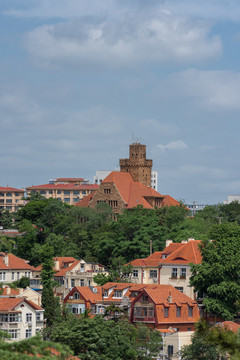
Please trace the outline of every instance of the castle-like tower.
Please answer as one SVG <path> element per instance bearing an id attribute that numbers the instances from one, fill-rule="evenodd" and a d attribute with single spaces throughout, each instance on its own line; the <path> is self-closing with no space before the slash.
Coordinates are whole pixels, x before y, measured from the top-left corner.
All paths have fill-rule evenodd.
<path id="1" fill-rule="evenodd" d="M 146 145 L 143 145 L 139 143 L 134 143 L 130 145 L 129 146 L 129 159 L 120 159 L 119 163 L 120 165 L 120 171 L 123 172 L 129 172 L 131 175 L 134 181 L 137 181 L 142 183 L 147 186 L 151 187 L 151 178 L 152 160 L 148 159 L 146 159 Z"/>

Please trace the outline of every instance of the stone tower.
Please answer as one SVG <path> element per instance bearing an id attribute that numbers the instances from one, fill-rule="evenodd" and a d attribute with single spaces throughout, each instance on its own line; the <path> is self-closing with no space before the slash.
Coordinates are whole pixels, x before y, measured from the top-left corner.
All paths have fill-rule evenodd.
<path id="1" fill-rule="evenodd" d="M 134 181 L 140 182 L 147 186 L 151 187 L 151 178 L 152 160 L 148 159 L 146 159 L 146 145 L 143 145 L 139 143 L 134 143 L 129 146 L 129 159 L 120 159 L 120 171 L 123 172 L 129 172 L 131 175 Z"/>

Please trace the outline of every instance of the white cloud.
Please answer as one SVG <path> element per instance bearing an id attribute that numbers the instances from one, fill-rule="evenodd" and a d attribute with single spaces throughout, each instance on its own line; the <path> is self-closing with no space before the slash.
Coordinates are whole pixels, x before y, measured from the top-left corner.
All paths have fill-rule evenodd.
<path id="1" fill-rule="evenodd" d="M 189 99 L 189 103 L 217 111 L 225 109 L 228 110 L 240 110 L 240 72 L 214 70 L 202 70 L 190 69 L 173 75 L 172 75 L 160 85 L 159 91 L 171 94 L 172 97 L 176 96 L 179 102 L 181 98 Z"/>
<path id="2" fill-rule="evenodd" d="M 188 148 L 188 146 L 184 141 L 180 140 L 175 140 L 177 141 L 172 141 L 166 145 L 158 144 L 157 147 L 164 151 L 167 150 L 180 150 Z"/>
<path id="3" fill-rule="evenodd" d="M 134 65 L 147 62 L 152 63 L 167 63 L 172 62 L 189 63 L 198 63 L 203 60 L 215 57 L 221 53 L 221 39 L 217 36 L 209 36 L 210 27 L 208 22 L 202 21 L 192 21 L 185 18 L 176 17 L 162 12 L 157 16 L 145 17 L 123 17 L 117 20 L 108 18 L 99 19 L 95 18 L 90 20 L 78 19 L 64 23 L 60 23 L 56 25 L 45 25 L 27 33 L 24 39 L 25 46 L 36 62 L 50 65 L 73 64 L 80 66 L 83 64 L 98 64 L 107 65 L 113 67 L 127 65 Z"/>
<path id="4" fill-rule="evenodd" d="M 225 178 L 228 176 L 227 175 L 226 171 L 220 168 L 212 167 L 212 166 L 192 165 L 184 165 L 179 168 L 180 172 L 186 176 L 194 176 L 199 175 L 197 176 L 212 177 L 221 178 Z"/>

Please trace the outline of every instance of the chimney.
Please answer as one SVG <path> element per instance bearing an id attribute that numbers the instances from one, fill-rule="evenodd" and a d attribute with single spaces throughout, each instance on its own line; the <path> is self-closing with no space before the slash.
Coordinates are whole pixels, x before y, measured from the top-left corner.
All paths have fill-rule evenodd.
<path id="1" fill-rule="evenodd" d="M 55 268 L 58 272 L 60 269 L 60 264 L 58 260 L 55 260 Z"/>
<path id="2" fill-rule="evenodd" d="M 19 288 L 19 295 L 21 295 L 23 293 L 24 289 L 23 288 Z"/>
<path id="3" fill-rule="evenodd" d="M 196 239 L 192 238 L 188 238 L 188 243 L 190 241 L 194 241 Z"/>
<path id="4" fill-rule="evenodd" d="M 182 240 L 181 243 L 186 244 L 184 243 L 188 243 L 188 240 Z"/>
<path id="5" fill-rule="evenodd" d="M 9 257 L 7 253 L 5 253 L 3 257 L 3 261 L 7 267 L 9 264 Z"/>
<path id="6" fill-rule="evenodd" d="M 11 292 L 11 288 L 8 286 L 5 287 L 6 291 L 6 295 L 9 295 Z"/>
<path id="7" fill-rule="evenodd" d="M 169 294 L 168 299 L 167 299 L 169 303 L 172 303 L 172 296 L 170 291 Z"/>
<path id="8" fill-rule="evenodd" d="M 166 242 L 166 247 L 168 247 L 173 241 L 169 239 L 167 239 Z"/>

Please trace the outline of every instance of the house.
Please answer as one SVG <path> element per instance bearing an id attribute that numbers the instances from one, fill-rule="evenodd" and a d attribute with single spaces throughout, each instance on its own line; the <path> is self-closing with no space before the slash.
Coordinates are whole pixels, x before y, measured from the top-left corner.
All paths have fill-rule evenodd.
<path id="1" fill-rule="evenodd" d="M 90 194 L 98 188 L 98 184 L 89 184 L 88 180 L 81 178 L 60 178 L 54 179 L 49 181 L 49 184 L 31 186 L 26 188 L 28 196 L 32 193 L 38 193 L 48 199 L 51 198 L 57 199 L 60 201 L 73 205 L 80 200 L 85 196 Z"/>
<path id="2" fill-rule="evenodd" d="M 31 279 L 32 277 L 33 269 L 34 269 L 30 264 L 29 266 L 29 261 L 18 257 L 13 254 L 9 253 L 0 252 L 0 282 L 10 283 L 20 279 L 23 277 L 27 277 Z"/>
<path id="3" fill-rule="evenodd" d="M 42 295 L 38 292 L 28 287 L 26 289 L 20 288 L 11 288 L 11 287 L 7 285 L 3 285 L 2 290 L 1 288 L 0 298 L 13 297 L 23 297 L 31 301 L 36 304 L 36 305 L 41 306 L 41 299 Z"/>
<path id="4" fill-rule="evenodd" d="M 179 202 L 168 195 L 162 195 L 156 191 L 151 186 L 151 178 L 152 160 L 146 158 L 146 146 L 139 143 L 134 143 L 129 146 L 129 159 L 120 159 L 120 171 L 112 171 L 106 178 L 102 180 L 100 186 L 96 191 L 77 203 L 76 206 L 85 207 L 90 207 L 95 208 L 98 204 L 105 203 L 109 205 L 115 214 L 122 213 L 124 209 L 131 209 L 139 205 L 140 205 L 148 209 L 154 209 L 155 207 L 170 206 L 180 206 Z"/>
<path id="5" fill-rule="evenodd" d="M 21 340 L 32 337 L 38 332 L 43 329 L 44 321 L 44 309 L 27 299 L 22 297 L 4 297 L 0 299 L 0 329 L 9 333 L 12 341 L 17 340 Z"/>
<path id="6" fill-rule="evenodd" d="M 132 274 L 129 280 L 137 284 L 160 284 L 171 285 L 186 295 L 193 299 L 194 297 L 194 293 L 193 288 L 189 286 L 189 279 L 191 275 L 191 268 L 190 264 L 199 264 L 202 260 L 199 246 L 202 241 L 191 239 L 184 240 L 180 243 L 173 243 L 172 240 L 167 240 L 165 249 L 161 252 L 156 252 L 144 259 L 138 259 L 134 260 L 130 263 L 133 267 Z"/>
<path id="7" fill-rule="evenodd" d="M 103 265 L 96 263 L 87 263 L 83 260 L 77 260 L 72 257 L 55 257 L 54 260 L 54 271 L 55 269 L 54 280 L 60 285 L 55 288 L 56 295 L 60 296 L 60 300 L 64 298 L 68 294 L 70 290 L 76 286 L 94 286 L 96 285 L 93 279 L 93 277 L 99 273 L 104 273 L 108 274 Z M 42 268 L 41 265 L 34 269 L 33 276 L 30 282 L 30 286 L 36 290 L 42 290 L 41 277 L 41 272 Z"/>
<path id="8" fill-rule="evenodd" d="M 10 212 L 14 212 L 18 210 L 21 205 L 24 205 L 24 201 L 23 199 L 25 191 L 24 189 L 20 189 L 14 188 L 8 186 L 6 187 L 0 187 L 0 210 L 9 210 Z"/>

